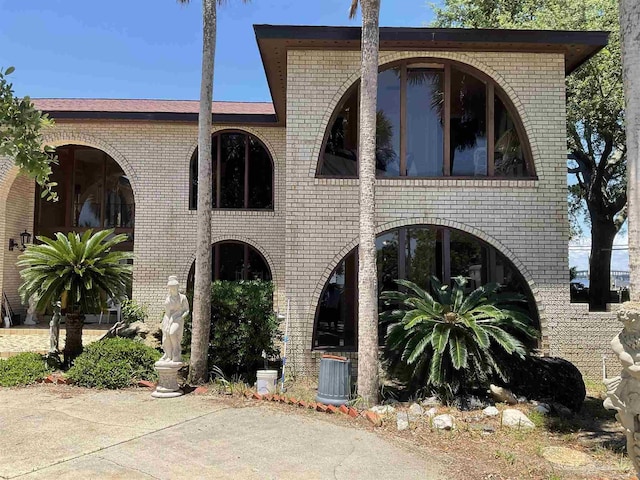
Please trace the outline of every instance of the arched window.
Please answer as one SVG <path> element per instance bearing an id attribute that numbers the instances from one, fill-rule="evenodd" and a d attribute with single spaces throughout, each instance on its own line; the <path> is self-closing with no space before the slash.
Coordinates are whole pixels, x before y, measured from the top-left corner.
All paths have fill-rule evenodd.
<path id="1" fill-rule="evenodd" d="M 118 163 L 106 153 L 98 149 L 86 146 L 68 145 L 56 148 L 58 164 L 52 166 L 51 181 L 58 183 L 56 189 L 59 198 L 58 202 L 49 202 L 37 195 L 34 224 L 36 235 L 52 236 L 57 232 L 67 233 L 71 231 L 82 232 L 88 229 L 96 230 L 110 228 L 114 228 L 116 232 L 128 234 L 130 240 L 119 245 L 118 249 L 133 250 L 133 237 L 135 214 L 135 206 L 133 189 L 127 176 Z"/>
<path id="2" fill-rule="evenodd" d="M 491 78 L 474 69 L 454 62 L 413 60 L 394 64 L 382 70 L 378 76 L 376 144 L 377 177 L 494 177 L 529 178 L 534 176 L 533 164 L 525 133 L 512 105 L 503 91 Z M 355 84 L 342 99 L 328 126 L 317 172 L 319 177 L 357 177 L 358 173 L 359 84 Z"/>
<path id="3" fill-rule="evenodd" d="M 273 162 L 267 149 L 256 137 L 247 133 L 234 131 L 218 133 L 212 136 L 212 205 L 214 209 L 273 209 Z M 190 186 L 189 209 L 196 209 L 197 201 L 198 175 L 198 153 L 196 149 L 192 157 L 190 167 Z"/>
<path id="4" fill-rule="evenodd" d="M 235 281 L 244 280 L 263 280 L 268 281 L 272 280 L 272 275 L 268 264 L 260 252 L 250 245 L 246 243 L 238 241 L 222 241 L 212 245 L 212 280 L 219 280 Z M 187 283 L 187 289 L 192 289 L 194 280 L 195 266 L 195 261 L 191 267 Z"/>
<path id="5" fill-rule="evenodd" d="M 407 279 L 426 289 L 432 275 L 450 284 L 453 277 L 462 276 L 467 278 L 469 291 L 491 282 L 500 283 L 506 291 L 524 294 L 528 299 L 528 309 L 533 318 L 537 319 L 537 311 L 534 300 L 526 282 L 513 264 L 492 246 L 469 234 L 450 228 L 422 225 L 417 225 L 390 230 L 377 236 L 376 243 L 379 292 L 398 289 L 395 279 Z M 313 349 L 354 350 L 357 344 L 357 317 L 358 273 L 357 248 L 346 255 L 334 270 L 324 286 L 316 311 L 313 341 Z M 385 333 L 381 328 L 379 335 L 380 343 L 384 342 Z"/>

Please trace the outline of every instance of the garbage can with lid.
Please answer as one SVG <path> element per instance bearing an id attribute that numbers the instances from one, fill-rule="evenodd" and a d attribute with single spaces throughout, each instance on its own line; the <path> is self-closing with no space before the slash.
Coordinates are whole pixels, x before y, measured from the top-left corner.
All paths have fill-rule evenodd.
<path id="1" fill-rule="evenodd" d="M 330 355 L 324 355 L 321 359 L 319 373 L 318 390 L 316 401 L 326 404 L 338 406 L 347 403 L 350 397 L 351 387 L 351 364 L 348 358 Z"/>

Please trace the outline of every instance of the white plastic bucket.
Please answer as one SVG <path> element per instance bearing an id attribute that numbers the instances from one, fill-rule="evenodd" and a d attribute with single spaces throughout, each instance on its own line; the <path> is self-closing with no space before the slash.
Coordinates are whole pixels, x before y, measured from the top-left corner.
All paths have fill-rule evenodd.
<path id="1" fill-rule="evenodd" d="M 277 384 L 278 372 L 277 370 L 257 370 L 257 393 L 264 394 L 275 393 Z"/>

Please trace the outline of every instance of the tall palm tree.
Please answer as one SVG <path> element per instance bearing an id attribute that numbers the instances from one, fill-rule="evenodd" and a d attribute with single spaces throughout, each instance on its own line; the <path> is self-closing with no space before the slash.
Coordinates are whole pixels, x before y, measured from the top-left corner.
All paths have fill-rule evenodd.
<path id="1" fill-rule="evenodd" d="M 628 202 L 628 235 L 630 270 L 630 293 L 632 301 L 640 301 L 640 190 L 637 183 L 640 179 L 640 42 L 640 3 L 636 0 L 620 0 L 619 18 L 620 18 L 624 89 L 626 106 L 625 113 L 627 152 L 627 166 L 628 184 L 627 188 Z"/>
<path id="2" fill-rule="evenodd" d="M 376 119 L 378 68 L 380 0 L 351 0 L 350 18 L 354 17 L 360 4 L 362 13 L 360 109 L 359 156 L 360 212 L 359 229 L 358 344 L 358 372 L 357 393 L 368 406 L 377 403 L 379 387 L 378 370 L 378 312 L 375 234 L 375 194 L 376 156 Z"/>
<path id="3" fill-rule="evenodd" d="M 211 227 L 212 189 L 206 187 L 212 184 L 211 142 L 214 63 L 216 42 L 217 18 L 217 4 L 223 4 L 225 0 L 202 0 L 203 32 L 203 46 L 198 135 L 198 181 L 203 188 L 198 188 L 197 197 L 197 236 L 194 291 L 194 298 L 192 312 L 192 336 L 189 381 L 193 383 L 205 383 L 208 379 L 207 359 L 210 329 L 211 307 L 210 291 L 212 274 L 211 265 Z M 191 0 L 177 0 L 183 4 L 188 4 Z"/>

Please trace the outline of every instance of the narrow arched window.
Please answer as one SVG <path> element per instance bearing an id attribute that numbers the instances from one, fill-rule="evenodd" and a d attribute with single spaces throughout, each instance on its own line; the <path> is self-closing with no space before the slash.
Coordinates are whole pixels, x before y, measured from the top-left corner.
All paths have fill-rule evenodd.
<path id="1" fill-rule="evenodd" d="M 256 210 L 273 209 L 273 163 L 270 155 L 263 143 L 254 136 L 244 132 L 233 131 L 218 133 L 212 136 L 212 205 L 214 209 L 251 209 Z M 198 173 L 198 153 L 196 149 L 192 157 L 190 167 L 190 184 L 189 209 L 195 209 L 197 205 Z"/>
<path id="2" fill-rule="evenodd" d="M 416 177 L 420 178 L 441 177 L 496 177 L 529 178 L 534 176 L 533 162 L 524 130 L 507 96 L 494 81 L 486 75 L 468 66 L 449 61 L 433 60 L 399 62 L 381 70 L 378 77 L 376 143 L 376 171 L 378 177 Z M 345 94 L 335 111 L 327 128 L 317 171 L 319 177 L 357 178 L 358 173 L 359 83 Z"/>

